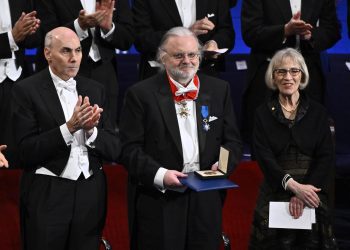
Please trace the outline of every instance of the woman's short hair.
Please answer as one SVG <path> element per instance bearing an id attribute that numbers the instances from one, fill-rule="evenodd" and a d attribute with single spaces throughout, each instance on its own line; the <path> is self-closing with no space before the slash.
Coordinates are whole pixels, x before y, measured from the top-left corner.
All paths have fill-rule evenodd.
<path id="1" fill-rule="evenodd" d="M 190 30 L 187 28 L 180 26 L 179 27 L 175 27 L 168 30 L 164 35 L 161 40 L 159 47 L 157 51 L 156 59 L 158 63 L 162 65 L 162 59 L 163 57 L 166 53 L 166 49 L 165 47 L 168 41 L 171 37 L 175 37 L 192 36 L 197 42 L 198 46 L 198 50 L 200 53 L 199 57 L 199 61 L 203 60 L 202 59 L 202 45 L 195 34 Z"/>
<path id="2" fill-rule="evenodd" d="M 265 76 L 265 80 L 267 87 L 275 91 L 277 87 L 274 83 L 274 70 L 278 68 L 282 65 L 283 61 L 287 58 L 298 64 L 302 72 L 301 73 L 302 75 L 300 84 L 299 89 L 303 89 L 308 85 L 309 79 L 309 73 L 304 59 L 301 53 L 296 50 L 292 48 L 287 48 L 276 52 L 274 56 L 272 58 L 267 69 Z"/>

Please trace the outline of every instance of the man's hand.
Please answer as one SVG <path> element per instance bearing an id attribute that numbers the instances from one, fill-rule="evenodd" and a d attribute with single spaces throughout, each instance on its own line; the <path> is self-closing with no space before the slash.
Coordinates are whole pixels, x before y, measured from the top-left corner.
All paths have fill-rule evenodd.
<path id="1" fill-rule="evenodd" d="M 98 24 L 103 31 L 104 33 L 108 33 L 108 31 L 112 29 L 113 13 L 115 4 L 115 0 L 102 0 L 99 2 L 96 1 L 96 11 L 103 11 L 105 14 Z"/>
<path id="2" fill-rule="evenodd" d="M 198 35 L 207 34 L 208 32 L 209 31 L 214 29 L 215 27 L 214 23 L 210 21 L 207 17 L 203 17 L 205 18 L 198 20 L 190 27 L 189 28 L 192 32 L 198 36 Z"/>
<path id="3" fill-rule="evenodd" d="M 291 36 L 294 35 L 300 35 L 303 37 L 307 37 L 311 36 L 312 25 L 300 19 L 301 14 L 300 11 L 293 15 L 293 16 L 290 21 L 286 24 L 285 25 L 284 29 L 285 33 L 285 37 Z"/>
<path id="4" fill-rule="evenodd" d="M 31 35 L 37 31 L 40 25 L 40 20 L 36 18 L 36 11 L 33 11 L 27 14 L 23 12 L 22 13 L 19 19 L 18 19 L 13 27 L 12 31 L 12 35 L 16 43 L 23 41 L 28 35 Z"/>
<path id="5" fill-rule="evenodd" d="M 213 171 L 217 171 L 218 169 L 218 162 L 214 163 L 211 167 L 212 172 Z"/>
<path id="6" fill-rule="evenodd" d="M 218 58 L 219 54 L 219 53 L 215 52 L 219 49 L 217 43 L 213 40 L 208 40 L 203 47 L 203 50 L 205 58 L 215 59 Z M 211 54 L 210 51 L 213 51 Z"/>
<path id="7" fill-rule="evenodd" d="M 80 10 L 78 18 L 78 22 L 80 27 L 84 30 L 85 30 L 89 28 L 97 27 L 101 21 L 105 18 L 106 14 L 106 11 L 104 10 L 99 10 L 91 14 L 86 14 L 86 11 L 84 10 Z"/>
<path id="8" fill-rule="evenodd" d="M 5 145 L 0 145 L 0 167 L 4 167 L 8 168 L 9 167 L 8 162 L 5 157 L 2 153 L 2 151 L 6 149 L 8 147 Z"/>
<path id="9" fill-rule="evenodd" d="M 177 179 L 180 177 L 187 177 L 187 175 L 181 172 L 174 170 L 167 170 L 164 176 L 163 183 L 164 187 L 167 188 L 167 187 L 171 188 L 175 187 L 179 187 L 183 186 L 179 180 Z"/>
<path id="10" fill-rule="evenodd" d="M 88 96 L 87 98 L 86 96 L 83 103 L 82 97 L 83 96 L 79 95 L 78 100 L 74 108 L 74 111 L 72 116 L 68 122 L 66 123 L 69 130 L 71 134 L 73 134 L 77 131 L 84 128 L 90 121 L 91 123 L 91 118 L 93 114 L 93 107 L 91 107 Z"/>
<path id="11" fill-rule="evenodd" d="M 93 130 L 93 128 L 98 126 L 99 120 L 103 111 L 102 107 L 101 109 L 97 104 L 95 104 L 92 110 L 92 114 L 89 121 L 82 127 L 89 136 L 92 134 Z"/>
<path id="12" fill-rule="evenodd" d="M 302 216 L 305 205 L 304 205 L 303 201 L 295 196 L 293 196 L 290 201 L 289 204 L 289 211 L 292 217 L 293 215 L 294 219 L 298 219 L 301 215 Z"/>

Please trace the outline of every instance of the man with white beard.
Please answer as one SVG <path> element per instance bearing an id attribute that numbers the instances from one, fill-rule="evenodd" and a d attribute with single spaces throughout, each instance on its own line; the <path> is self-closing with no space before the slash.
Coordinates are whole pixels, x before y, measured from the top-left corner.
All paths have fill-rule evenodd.
<path id="1" fill-rule="evenodd" d="M 228 82 L 205 75 L 196 75 L 201 58 L 201 47 L 195 34 L 185 27 L 176 27 L 168 31 L 162 39 L 157 56 L 159 63 L 164 66 L 164 71 L 131 87 L 127 93 L 121 116 L 120 131 L 123 148 L 122 161 L 128 172 L 130 245 L 132 249 L 141 249 L 165 250 L 170 249 L 215 250 L 219 247 L 222 229 L 222 207 L 225 193 L 217 190 L 204 192 L 195 192 L 185 188 L 178 179 L 187 177 L 187 173 L 199 170 L 217 169 L 220 145 L 231 151 L 227 170 L 230 174 L 239 161 L 241 153 L 241 142 L 233 110 Z"/>

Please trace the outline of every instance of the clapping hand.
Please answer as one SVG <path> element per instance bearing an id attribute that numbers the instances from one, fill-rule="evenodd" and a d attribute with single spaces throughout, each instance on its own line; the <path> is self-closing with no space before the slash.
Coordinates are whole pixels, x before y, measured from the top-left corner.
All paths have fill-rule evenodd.
<path id="1" fill-rule="evenodd" d="M 74 108 L 74 111 L 72 116 L 68 122 L 66 123 L 68 128 L 68 129 L 72 134 L 81 129 L 83 129 L 87 132 L 91 131 L 92 129 L 98 125 L 101 114 L 104 110 L 101 108 L 99 108 L 99 106 L 95 104 L 93 107 L 90 105 L 89 98 L 84 96 L 84 100 L 81 95 L 79 95 L 78 100 Z"/>
<path id="2" fill-rule="evenodd" d="M 105 18 L 106 14 L 106 11 L 102 11 L 100 10 L 90 14 L 87 14 L 85 10 L 80 10 L 78 18 L 78 22 L 80 27 L 84 30 L 88 29 L 89 28 L 97 27 L 101 21 Z"/>
<path id="3" fill-rule="evenodd" d="M 285 25 L 285 36 L 298 35 L 300 35 L 302 39 L 310 39 L 311 37 L 311 31 L 313 27 L 312 25 L 300 19 L 301 15 L 300 11 L 293 15 L 293 16 L 289 22 Z"/>
<path id="4" fill-rule="evenodd" d="M 96 9 L 95 13 L 87 14 L 85 10 L 81 10 L 79 14 L 78 21 L 80 27 L 84 30 L 89 29 L 87 28 L 100 27 L 106 34 L 112 27 L 112 21 L 115 2 L 114 0 L 102 0 L 99 2 L 96 1 Z"/>
<path id="5" fill-rule="evenodd" d="M 23 11 L 20 17 L 16 22 L 12 30 L 12 34 L 14 39 L 16 43 L 19 42 L 23 41 L 28 35 L 31 35 L 37 31 L 40 25 L 40 20 L 36 18 L 36 11 L 33 11 L 27 14 Z"/>
<path id="6" fill-rule="evenodd" d="M 105 14 L 99 23 L 99 27 L 106 33 L 112 28 L 113 12 L 114 11 L 115 1 L 113 0 L 101 0 L 100 2 L 96 2 L 96 11 L 103 11 Z"/>

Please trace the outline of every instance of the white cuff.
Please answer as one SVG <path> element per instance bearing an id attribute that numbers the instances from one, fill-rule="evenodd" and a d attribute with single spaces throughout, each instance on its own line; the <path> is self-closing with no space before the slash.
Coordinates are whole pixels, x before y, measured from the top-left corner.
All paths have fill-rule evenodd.
<path id="1" fill-rule="evenodd" d="M 115 26 L 113 22 L 112 23 L 112 27 L 108 32 L 107 34 L 104 34 L 102 30 L 103 29 L 100 29 L 101 33 L 101 38 L 106 39 L 104 40 L 110 41 L 112 38 L 111 34 L 112 35 L 114 33 L 115 29 Z"/>
<path id="2" fill-rule="evenodd" d="M 89 29 L 83 30 L 80 26 L 77 18 L 76 20 L 75 18 L 74 23 L 74 27 L 78 37 L 79 37 L 80 41 L 84 40 L 85 38 L 89 37 L 88 30 Z"/>
<path id="3" fill-rule="evenodd" d="M 66 123 L 62 125 L 61 124 L 60 129 L 61 133 L 67 145 L 68 146 L 72 144 L 74 139 L 74 135 L 71 134 L 66 124 Z"/>
<path id="4" fill-rule="evenodd" d="M 12 52 L 15 51 L 19 50 L 19 48 L 16 43 L 14 39 L 11 31 L 8 31 L 9 44 Z"/>
<path id="5" fill-rule="evenodd" d="M 85 145 L 91 148 L 95 148 L 95 147 L 94 143 L 97 137 L 98 131 L 96 127 L 94 127 L 93 129 L 93 133 L 92 134 L 88 139 L 85 132 Z"/>
<path id="6" fill-rule="evenodd" d="M 164 187 L 164 183 L 163 182 L 165 174 L 168 169 L 166 169 L 162 167 L 160 167 L 157 172 L 154 178 L 154 185 L 159 189 L 161 190 L 159 191 L 165 191 Z"/>

